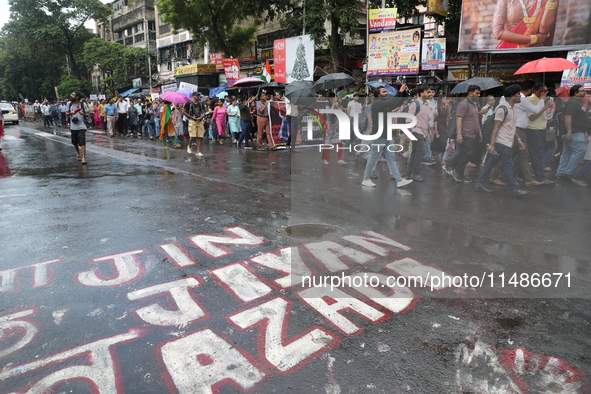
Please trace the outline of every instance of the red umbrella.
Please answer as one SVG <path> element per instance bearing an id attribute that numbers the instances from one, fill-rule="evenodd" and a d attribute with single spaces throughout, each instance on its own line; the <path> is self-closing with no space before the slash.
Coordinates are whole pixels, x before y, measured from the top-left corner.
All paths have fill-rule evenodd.
<path id="1" fill-rule="evenodd" d="M 540 73 L 543 72 L 557 72 L 575 68 L 577 68 L 577 65 L 570 61 L 563 58 L 544 58 L 528 62 L 518 69 L 514 74 Z"/>

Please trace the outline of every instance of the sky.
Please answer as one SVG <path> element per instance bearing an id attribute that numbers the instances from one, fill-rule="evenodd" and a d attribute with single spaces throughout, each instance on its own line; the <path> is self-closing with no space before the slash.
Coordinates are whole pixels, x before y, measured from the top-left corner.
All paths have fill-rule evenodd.
<path id="1" fill-rule="evenodd" d="M 0 30 L 4 25 L 4 24 L 8 22 L 10 14 L 9 11 L 9 5 L 8 0 L 0 0 Z M 94 30 L 95 26 L 95 24 L 93 20 L 89 21 L 85 24 L 86 27 Z M 101 0 L 102 3 L 106 4 L 111 2 L 113 0 Z"/>

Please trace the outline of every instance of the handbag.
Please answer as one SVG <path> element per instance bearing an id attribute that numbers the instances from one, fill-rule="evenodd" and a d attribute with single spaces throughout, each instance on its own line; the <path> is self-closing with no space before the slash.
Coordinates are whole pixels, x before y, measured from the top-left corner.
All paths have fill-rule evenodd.
<path id="1" fill-rule="evenodd" d="M 553 128 L 548 128 L 550 129 L 546 129 L 546 142 L 553 142 L 556 138 L 557 134 L 555 129 Z"/>

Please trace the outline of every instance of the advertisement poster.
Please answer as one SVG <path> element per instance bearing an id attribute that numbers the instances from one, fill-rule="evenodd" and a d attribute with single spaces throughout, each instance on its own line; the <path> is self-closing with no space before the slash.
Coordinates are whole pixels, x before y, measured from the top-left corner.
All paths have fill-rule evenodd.
<path id="1" fill-rule="evenodd" d="M 570 87 L 578 84 L 583 86 L 587 89 L 591 89 L 591 47 L 575 51 L 568 52 L 566 59 L 575 63 L 578 67 L 575 69 L 565 70 L 561 79 L 561 86 L 568 86 Z"/>
<path id="2" fill-rule="evenodd" d="M 280 39 L 274 41 L 274 50 L 273 48 L 274 56 L 274 78 L 276 82 L 286 83 L 286 39 Z"/>
<path id="3" fill-rule="evenodd" d="M 184 82 L 180 82 L 179 85 L 179 90 L 186 90 L 192 92 L 198 91 L 198 86 L 190 83 Z"/>
<path id="4" fill-rule="evenodd" d="M 174 91 L 178 90 L 176 83 L 171 83 L 173 84 L 162 85 L 161 88 L 161 93 L 163 93 L 169 91 Z"/>
<path id="5" fill-rule="evenodd" d="M 418 74 L 419 70 L 420 42 L 420 29 L 412 29 L 410 30 L 387 32 L 369 35 L 370 41 L 370 45 L 368 50 L 369 58 L 367 76 L 411 75 Z"/>
<path id="6" fill-rule="evenodd" d="M 444 70 L 446 63 L 446 38 L 431 38 L 429 39 L 423 39 L 422 46 L 421 66 L 422 70 Z"/>
<path id="7" fill-rule="evenodd" d="M 510 0 L 464 0 L 462 8 L 461 25 L 458 51 L 491 51 L 532 52 L 565 50 L 570 49 L 575 50 L 591 42 L 591 2 L 587 0 L 540 0 L 536 1 Z"/>
<path id="8" fill-rule="evenodd" d="M 222 70 L 224 69 L 223 64 L 223 53 L 210 53 L 210 63 L 215 64 L 217 70 Z"/>
<path id="9" fill-rule="evenodd" d="M 314 42 L 309 35 L 303 35 L 274 41 L 274 57 L 275 81 L 279 82 L 288 83 L 305 80 L 312 81 L 314 68 Z"/>
<path id="10" fill-rule="evenodd" d="M 232 86 L 240 77 L 240 68 L 239 59 L 233 58 L 229 58 L 227 59 L 223 59 L 224 72 L 225 74 L 227 85 Z"/>
<path id="11" fill-rule="evenodd" d="M 369 9 L 369 31 L 373 32 L 389 30 L 393 30 L 396 28 L 397 8 L 388 8 L 384 9 Z"/>

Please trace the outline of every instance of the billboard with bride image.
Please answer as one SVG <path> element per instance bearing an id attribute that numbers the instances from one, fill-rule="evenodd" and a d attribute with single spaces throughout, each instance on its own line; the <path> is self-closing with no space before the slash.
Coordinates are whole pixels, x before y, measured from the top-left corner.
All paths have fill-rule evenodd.
<path id="1" fill-rule="evenodd" d="M 275 81 L 279 82 L 288 83 L 305 80 L 312 81 L 314 68 L 314 42 L 309 35 L 303 35 L 274 41 L 274 57 Z"/>

